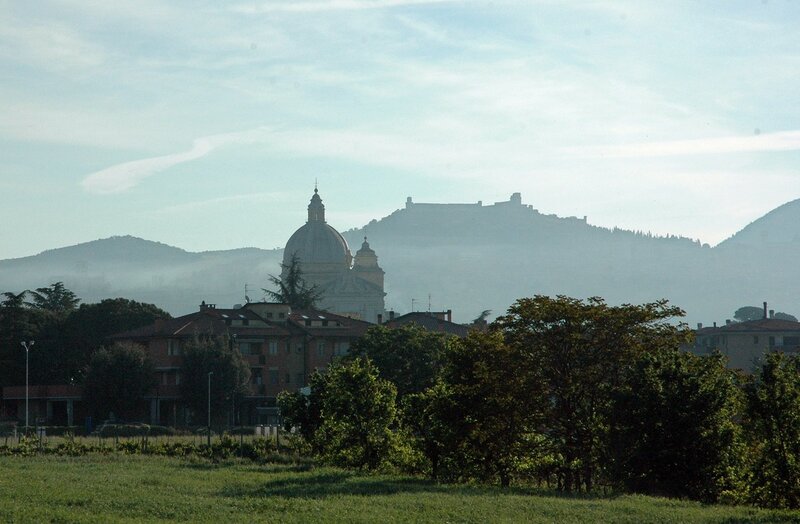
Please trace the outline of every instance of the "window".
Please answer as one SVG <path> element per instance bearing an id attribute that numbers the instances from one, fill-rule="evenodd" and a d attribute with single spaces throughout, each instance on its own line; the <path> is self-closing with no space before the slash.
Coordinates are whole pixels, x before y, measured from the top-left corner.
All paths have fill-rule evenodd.
<path id="1" fill-rule="evenodd" d="M 346 355 L 349 351 L 350 344 L 349 341 L 344 341 L 336 343 L 334 353 L 338 356 L 342 356 Z"/>
<path id="2" fill-rule="evenodd" d="M 282 319 L 283 318 L 285 318 L 285 314 L 282 312 L 280 312 L 278 316 L 278 317 Z"/>
<path id="3" fill-rule="evenodd" d="M 169 339 L 167 343 L 167 354 L 170 356 L 177 356 L 181 354 L 181 347 L 180 340 L 173 339 Z"/>
<path id="4" fill-rule="evenodd" d="M 273 356 L 277 355 L 278 349 L 278 345 L 277 341 L 273 340 L 269 341 L 269 354 Z"/>
<path id="5" fill-rule="evenodd" d="M 273 313 L 271 312 L 267 312 L 266 314 L 266 318 L 268 319 L 272 319 L 273 317 Z"/>
<path id="6" fill-rule="evenodd" d="M 317 343 L 317 348 L 318 356 L 322 357 L 325 353 L 325 343 L 326 342 L 322 341 Z"/>
<path id="7" fill-rule="evenodd" d="M 297 373 L 296 376 L 296 383 L 300 386 L 302 386 L 304 383 L 304 374 L 302 373 Z"/>
<path id="8" fill-rule="evenodd" d="M 161 385 L 167 385 L 167 374 L 166 372 L 162 372 L 161 374 L 160 372 L 161 382 L 160 380 Z"/>
<path id="9" fill-rule="evenodd" d="M 276 368 L 270 368 L 269 370 L 269 374 L 270 384 L 275 385 L 279 384 L 279 380 L 278 369 Z"/>
<path id="10" fill-rule="evenodd" d="M 262 369 L 260 368 L 251 368 L 251 382 L 256 385 L 263 385 Z"/>
<path id="11" fill-rule="evenodd" d="M 181 383 L 181 374 L 176 372 L 175 379 L 175 385 L 180 385 Z"/>
<path id="12" fill-rule="evenodd" d="M 257 355 L 261 354 L 261 348 L 262 344 L 260 342 L 248 341 L 243 341 L 238 344 L 239 351 L 244 355 Z"/>
<path id="13" fill-rule="evenodd" d="M 774 336 L 770 336 L 769 339 L 769 347 L 774 347 L 775 345 L 775 338 Z"/>
<path id="14" fill-rule="evenodd" d="M 800 345 L 800 337 L 794 336 L 784 336 L 783 339 L 783 345 L 786 346 L 796 346 Z"/>
<path id="15" fill-rule="evenodd" d="M 287 384 L 291 382 L 290 373 L 286 373 L 285 380 L 285 381 Z"/>

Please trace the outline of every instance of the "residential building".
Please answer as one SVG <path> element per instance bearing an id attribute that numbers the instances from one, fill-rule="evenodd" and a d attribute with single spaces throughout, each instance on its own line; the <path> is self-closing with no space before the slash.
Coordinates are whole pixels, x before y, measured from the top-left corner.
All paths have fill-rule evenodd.
<path id="1" fill-rule="evenodd" d="M 371 324 L 366 322 L 318 310 L 293 310 L 288 304 L 250 303 L 235 309 L 223 309 L 203 302 L 197 312 L 112 336 L 111 340 L 133 342 L 144 346 L 156 365 L 157 375 L 157 386 L 147 398 L 150 404 L 150 418 L 152 423 L 180 426 L 196 422 L 182 404 L 180 391 L 183 348 L 195 337 L 222 337 L 235 349 L 239 351 L 251 368 L 251 391 L 240 406 L 234 406 L 232 423 L 236 425 L 273 422 L 276 415 L 276 398 L 279 392 L 286 390 L 297 390 L 305 386 L 311 372 L 324 370 L 336 357 L 347 354 L 352 342 L 364 334 Z"/>
<path id="2" fill-rule="evenodd" d="M 796 354 L 800 351 L 800 322 L 773 318 L 772 312 L 767 313 L 767 306 L 765 302 L 763 319 L 739 322 L 727 320 L 725 325 L 708 327 L 698 326 L 695 332 L 695 342 L 692 351 L 699 355 L 709 354 L 716 350 L 729 358 L 729 367 L 739 369 L 749 373 L 766 352 L 779 351 Z"/>
<path id="3" fill-rule="evenodd" d="M 438 311 L 419 312 L 412 312 L 399 316 L 395 316 L 393 311 L 389 311 L 389 319 L 385 324 L 387 327 L 394 328 L 412 324 L 417 325 L 429 331 L 449 334 L 464 338 L 469 333 L 470 327 L 452 322 L 452 310 L 437 312 Z"/>

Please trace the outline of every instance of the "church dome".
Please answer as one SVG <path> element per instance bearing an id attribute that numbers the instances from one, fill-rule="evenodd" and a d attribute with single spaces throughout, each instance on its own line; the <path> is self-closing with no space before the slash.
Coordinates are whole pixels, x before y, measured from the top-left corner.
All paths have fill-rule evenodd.
<path id="1" fill-rule="evenodd" d="M 288 264 L 292 256 L 296 254 L 301 263 L 301 268 L 304 273 L 328 272 L 334 270 L 349 269 L 352 257 L 347 242 L 339 232 L 325 222 L 324 206 L 316 188 L 308 208 L 308 221 L 291 236 L 286 245 L 284 252 L 284 264 Z"/>

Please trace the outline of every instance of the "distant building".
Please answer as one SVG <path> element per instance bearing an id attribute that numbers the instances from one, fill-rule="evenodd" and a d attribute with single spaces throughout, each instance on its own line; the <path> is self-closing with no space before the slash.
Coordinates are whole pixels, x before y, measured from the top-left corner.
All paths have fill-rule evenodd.
<path id="1" fill-rule="evenodd" d="M 294 255 L 298 257 L 304 280 L 310 285 L 316 285 L 321 292 L 322 297 L 318 306 L 334 313 L 375 323 L 384 312 L 384 270 L 379 266 L 376 252 L 371 249 L 366 237 L 360 248 L 353 257 L 347 242 L 341 234 L 325 221 L 325 207 L 315 187 L 308 209 L 308 220 L 289 239 L 284 250 L 284 265 L 288 265 Z"/>
<path id="2" fill-rule="evenodd" d="M 453 335 L 464 338 L 469 334 L 470 327 L 452 322 L 452 310 L 448 310 L 441 312 L 412 312 L 396 317 L 394 316 L 394 312 L 389 312 L 389 320 L 384 324 L 388 327 L 395 328 L 413 324 L 432 332 L 444 333 Z"/>
<path id="3" fill-rule="evenodd" d="M 768 352 L 779 351 L 796 354 L 800 351 L 800 322 L 773 318 L 767 311 L 767 306 L 765 302 L 763 319 L 741 322 L 728 321 L 722 326 L 704 327 L 700 324 L 695 331 L 695 341 L 692 351 L 703 356 L 717 350 L 729 358 L 729 367 L 751 372 L 759 360 Z"/>
<path id="4" fill-rule="evenodd" d="M 218 309 L 214 305 L 203 303 L 197 312 L 177 318 L 160 321 L 145 327 L 111 336 L 113 341 L 130 341 L 144 346 L 156 365 L 158 387 L 146 398 L 150 403 L 150 423 L 179 426 L 193 422 L 180 399 L 182 356 L 183 347 L 194 337 L 226 337 L 234 348 L 238 349 L 250 365 L 251 375 L 251 393 L 240 406 L 236 407 L 234 424 L 250 424 L 276 422 L 276 398 L 278 393 L 285 390 L 297 390 L 307 385 L 308 377 L 315 371 L 322 371 L 338 356 L 347 354 L 351 343 L 364 334 L 371 324 L 366 322 L 316 310 L 294 310 L 285 304 L 251 303 L 236 309 Z"/>

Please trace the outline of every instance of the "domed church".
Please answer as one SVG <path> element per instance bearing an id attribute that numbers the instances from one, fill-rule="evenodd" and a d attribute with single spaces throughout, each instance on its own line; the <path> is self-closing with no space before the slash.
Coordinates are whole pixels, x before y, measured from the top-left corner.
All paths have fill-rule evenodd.
<path id="1" fill-rule="evenodd" d="M 325 207 L 316 187 L 308 208 L 308 221 L 289 238 L 284 251 L 283 265 L 289 265 L 293 255 L 297 256 L 307 286 L 316 285 L 322 294 L 318 307 L 337 314 L 360 319 L 375 323 L 384 312 L 384 272 L 378 264 L 376 253 L 370 247 L 365 236 L 362 246 L 353 258 L 347 242 L 338 231 L 325 222 Z"/>

